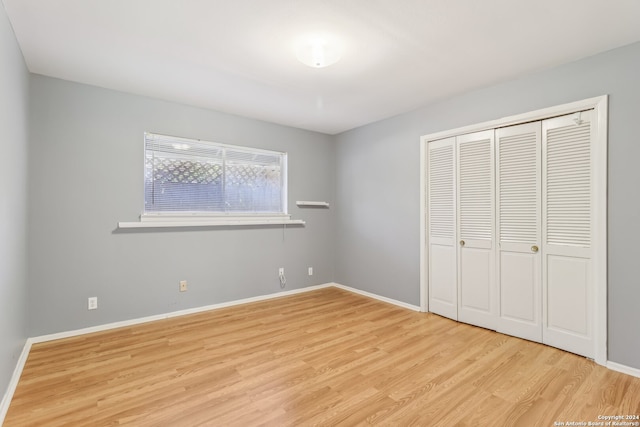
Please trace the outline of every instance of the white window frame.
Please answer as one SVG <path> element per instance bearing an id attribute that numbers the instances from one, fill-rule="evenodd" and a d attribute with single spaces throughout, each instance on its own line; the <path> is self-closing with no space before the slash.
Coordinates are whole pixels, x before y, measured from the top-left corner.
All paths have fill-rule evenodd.
<path id="1" fill-rule="evenodd" d="M 287 211 L 288 203 L 287 153 L 242 146 L 217 143 L 213 142 L 171 136 L 145 132 L 145 147 L 147 139 L 156 136 L 174 141 L 178 144 L 190 145 L 194 143 L 203 144 L 210 144 L 218 148 L 225 148 L 253 152 L 257 154 L 276 154 L 284 156 L 284 160 L 281 165 L 282 191 L 281 195 L 282 201 L 281 212 L 271 213 L 196 211 L 181 212 L 177 211 L 165 212 L 149 212 L 145 210 L 144 199 L 140 221 L 130 222 L 118 222 L 118 228 L 153 228 L 176 227 L 242 226 L 304 224 L 303 220 L 293 220 Z M 145 165 L 143 160 L 143 174 Z"/>

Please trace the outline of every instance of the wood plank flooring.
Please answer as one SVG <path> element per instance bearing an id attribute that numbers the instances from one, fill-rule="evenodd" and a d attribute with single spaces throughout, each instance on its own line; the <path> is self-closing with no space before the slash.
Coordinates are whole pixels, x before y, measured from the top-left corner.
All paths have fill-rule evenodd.
<path id="1" fill-rule="evenodd" d="M 445 319 L 431 314 L 417 313 L 334 288 L 329 288 L 302 294 L 40 344 L 33 346 L 7 415 L 4 426 L 183 426 L 324 425 L 519 426 L 551 426 L 569 422 L 596 422 L 600 416 L 640 414 L 640 379 L 612 371 L 574 354 Z"/>

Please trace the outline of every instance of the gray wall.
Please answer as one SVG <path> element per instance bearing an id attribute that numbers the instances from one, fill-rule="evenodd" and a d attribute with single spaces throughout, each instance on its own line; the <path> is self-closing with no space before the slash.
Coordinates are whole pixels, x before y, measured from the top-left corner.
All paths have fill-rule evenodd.
<path id="1" fill-rule="evenodd" d="M 0 399 L 1 401 L 27 337 L 26 318 L 26 301 L 27 291 L 26 268 L 27 165 L 28 73 L 2 4 L 0 2 L 0 154 L 1 163 L 0 172 Z"/>
<path id="2" fill-rule="evenodd" d="M 640 42 L 576 62 L 494 86 L 460 95 L 424 108 L 341 134 L 337 138 L 337 186 L 336 199 L 337 225 L 336 281 L 354 287 L 419 306 L 419 139 L 422 135 L 610 93 L 609 126 L 609 182 L 608 195 L 609 269 L 608 294 L 609 360 L 640 369 L 640 341 L 638 331 L 640 324 L 640 283 L 637 257 L 640 238 L 640 199 L 637 188 L 640 178 L 640 138 L 636 129 L 640 115 Z"/>
<path id="3" fill-rule="evenodd" d="M 634 261 L 634 243 L 640 240 L 640 202 L 633 191 L 640 180 L 640 146 L 634 125 L 640 112 L 640 43 L 502 84 L 463 94 L 427 107 L 333 137 L 234 116 L 31 74 L 29 91 L 26 71 L 4 14 L 0 18 L 2 85 L 2 148 L 11 160 L 2 167 L 3 205 L 0 209 L 2 261 L 0 292 L 0 387 L 7 381 L 24 340 L 25 247 L 26 107 L 29 92 L 28 275 L 29 336 L 36 336 L 255 296 L 280 292 L 276 268 L 286 267 L 289 289 L 334 281 L 415 305 L 419 305 L 419 136 L 603 94 L 610 94 L 609 225 L 609 359 L 640 369 L 640 341 L 638 337 L 640 291 Z M 116 222 L 137 220 L 142 204 L 142 133 L 147 131 L 285 151 L 289 153 L 289 209 L 295 218 L 307 219 L 306 227 L 278 227 L 117 231 Z M 295 199 L 330 201 L 330 210 L 296 208 Z M 86 310 L 88 296 L 99 296 L 99 310 Z M 178 280 L 189 280 L 189 292 L 178 293 Z M 315 276 L 306 276 L 308 266 L 314 266 Z"/>
<path id="4" fill-rule="evenodd" d="M 30 335 L 35 336 L 279 292 L 278 267 L 285 267 L 288 290 L 333 281 L 334 210 L 296 208 L 295 200 L 321 200 L 333 203 L 335 142 L 330 136 L 36 75 L 31 75 L 29 218 L 29 285 Z M 117 221 L 137 221 L 143 202 L 143 131 L 284 151 L 289 153 L 289 211 L 295 219 L 306 219 L 307 226 L 210 229 L 116 230 Z M 99 310 L 87 311 L 87 297 L 98 296 Z M 189 292 L 178 293 L 178 281 L 188 280 Z M 308 266 L 314 267 L 314 276 L 307 276 Z"/>

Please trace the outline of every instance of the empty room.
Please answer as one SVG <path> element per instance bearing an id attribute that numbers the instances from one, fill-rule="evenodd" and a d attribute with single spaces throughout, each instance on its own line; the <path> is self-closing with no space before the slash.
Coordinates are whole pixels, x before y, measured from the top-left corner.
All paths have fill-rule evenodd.
<path id="1" fill-rule="evenodd" d="M 640 242 L 640 138 L 635 127 L 640 116 L 640 2 L 633 0 L 532 1 L 338 0 L 1 0 L 0 15 L 0 336 L 0 426 L 303 426 L 310 425 L 531 426 L 640 426 L 640 278 L 636 243 Z"/>

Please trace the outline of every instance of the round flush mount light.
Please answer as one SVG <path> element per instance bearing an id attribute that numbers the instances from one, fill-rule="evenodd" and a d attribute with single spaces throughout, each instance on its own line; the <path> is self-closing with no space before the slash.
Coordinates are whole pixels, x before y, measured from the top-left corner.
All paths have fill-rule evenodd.
<path id="1" fill-rule="evenodd" d="M 313 36 L 315 37 L 310 37 L 300 42 L 296 50 L 297 59 L 305 65 L 315 68 L 321 68 L 329 66 L 338 62 L 341 57 L 341 52 L 339 46 L 336 41 L 320 36 Z"/>

